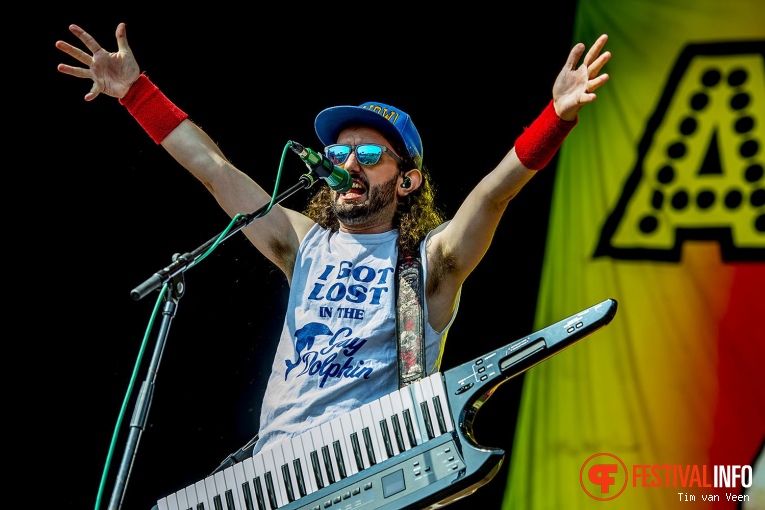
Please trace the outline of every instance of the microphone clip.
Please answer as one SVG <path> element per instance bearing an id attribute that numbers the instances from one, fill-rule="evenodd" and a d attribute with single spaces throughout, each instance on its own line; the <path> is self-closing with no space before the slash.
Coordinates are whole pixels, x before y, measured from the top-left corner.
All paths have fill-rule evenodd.
<path id="1" fill-rule="evenodd" d="M 332 190 L 344 193 L 352 187 L 352 178 L 348 172 L 344 169 L 336 166 L 322 154 L 305 147 L 298 143 L 293 141 L 289 141 L 289 146 L 304 162 L 308 168 L 317 174 L 320 178 L 324 179 Z"/>

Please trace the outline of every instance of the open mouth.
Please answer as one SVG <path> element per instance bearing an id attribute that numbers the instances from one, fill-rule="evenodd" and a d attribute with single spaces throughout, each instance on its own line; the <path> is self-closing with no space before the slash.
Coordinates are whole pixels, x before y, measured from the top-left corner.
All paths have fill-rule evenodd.
<path id="1" fill-rule="evenodd" d="M 346 192 L 341 194 L 342 197 L 346 199 L 352 199 L 364 195 L 366 192 L 366 188 L 363 183 L 357 180 L 354 180 L 351 188 Z"/>

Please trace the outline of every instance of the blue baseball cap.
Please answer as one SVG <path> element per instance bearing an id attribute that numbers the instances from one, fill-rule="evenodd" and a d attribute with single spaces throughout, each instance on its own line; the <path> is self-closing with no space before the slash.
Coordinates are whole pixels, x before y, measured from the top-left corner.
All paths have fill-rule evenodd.
<path id="1" fill-rule="evenodd" d="M 386 104 L 375 102 L 367 102 L 357 106 L 339 106 L 327 108 L 319 113 L 315 120 L 315 131 L 320 141 L 326 146 L 337 143 L 337 139 L 341 131 L 347 127 L 354 125 L 364 125 L 369 126 L 379 131 L 388 138 L 404 147 L 417 166 L 421 168 L 423 150 L 420 136 L 409 115 L 398 108 Z"/>

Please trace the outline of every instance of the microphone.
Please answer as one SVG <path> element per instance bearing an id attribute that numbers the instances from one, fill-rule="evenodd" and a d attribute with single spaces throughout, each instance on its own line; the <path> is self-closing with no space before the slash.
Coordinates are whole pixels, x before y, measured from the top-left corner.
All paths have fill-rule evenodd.
<path id="1" fill-rule="evenodd" d="M 316 172 L 318 176 L 324 179 L 332 190 L 344 193 L 348 191 L 352 186 L 352 177 L 348 171 L 335 165 L 325 158 L 323 154 L 314 151 L 294 141 L 289 141 L 290 147 L 305 163 L 310 169 Z"/>

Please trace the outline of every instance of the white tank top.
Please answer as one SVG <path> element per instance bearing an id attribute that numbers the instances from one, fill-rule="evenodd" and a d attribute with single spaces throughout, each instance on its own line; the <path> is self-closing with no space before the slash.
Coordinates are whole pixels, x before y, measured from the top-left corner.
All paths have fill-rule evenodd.
<path id="1" fill-rule="evenodd" d="M 253 453 L 311 429 L 398 389 L 398 373 L 395 306 L 396 296 L 397 231 L 360 235 L 327 231 L 316 224 L 307 234 L 298 251 L 289 294 L 287 313 L 261 408 L 259 438 Z M 427 307 L 424 311 L 426 355 L 426 369 L 430 374 L 439 370 L 443 343 L 457 311 L 456 305 L 449 324 L 440 334 L 428 325 Z M 427 269 L 423 241 L 420 247 L 424 274 Z"/>

